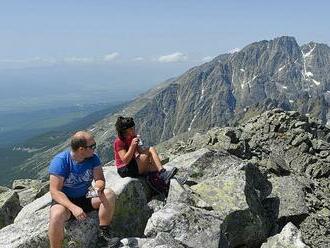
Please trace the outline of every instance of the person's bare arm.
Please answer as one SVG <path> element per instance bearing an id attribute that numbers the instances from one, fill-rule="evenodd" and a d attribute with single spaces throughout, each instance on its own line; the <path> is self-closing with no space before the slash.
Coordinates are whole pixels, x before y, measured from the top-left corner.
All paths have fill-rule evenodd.
<path id="1" fill-rule="evenodd" d="M 63 187 L 64 183 L 64 178 L 60 176 L 50 175 L 50 192 L 52 199 L 56 201 L 56 202 L 70 210 L 75 217 L 80 220 L 84 220 L 87 216 L 82 209 L 78 206 L 72 203 L 66 195 L 61 191 Z"/>
<path id="2" fill-rule="evenodd" d="M 95 167 L 93 170 L 93 177 L 95 181 L 95 187 L 98 191 L 98 193 L 100 193 L 104 191 L 105 187 L 105 180 L 101 164 L 100 166 Z"/>
<path id="3" fill-rule="evenodd" d="M 134 137 L 129 148 L 127 151 L 124 149 L 120 150 L 118 153 L 120 157 L 121 160 L 126 164 L 128 164 L 131 160 L 135 154 L 136 147 L 138 146 L 138 139 Z"/>

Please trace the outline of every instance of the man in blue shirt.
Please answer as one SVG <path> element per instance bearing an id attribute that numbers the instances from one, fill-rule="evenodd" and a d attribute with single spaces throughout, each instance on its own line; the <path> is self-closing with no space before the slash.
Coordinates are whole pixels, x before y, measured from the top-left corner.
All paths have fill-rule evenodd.
<path id="1" fill-rule="evenodd" d="M 106 244 L 110 247 L 117 247 L 121 244 L 119 238 L 110 238 L 109 227 L 114 212 L 116 195 L 112 190 L 105 190 L 105 180 L 100 160 L 94 152 L 96 145 L 95 141 L 91 134 L 82 130 L 72 136 L 71 143 L 71 151 L 65 151 L 58 154 L 54 157 L 49 166 L 50 182 L 50 192 L 53 200 L 50 212 L 49 228 L 48 232 L 51 248 L 61 247 L 64 236 L 64 225 L 66 221 L 73 217 L 82 222 L 87 217 L 86 213 L 98 208 L 99 218 L 99 231 L 98 243 L 102 244 Z M 98 196 L 93 198 L 85 198 L 93 180 L 95 180 L 95 186 Z"/>

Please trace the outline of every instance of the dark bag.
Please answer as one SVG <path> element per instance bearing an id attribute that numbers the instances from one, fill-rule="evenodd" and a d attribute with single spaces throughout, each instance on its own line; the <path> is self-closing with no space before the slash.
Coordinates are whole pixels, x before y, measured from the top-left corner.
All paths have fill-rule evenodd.
<path id="1" fill-rule="evenodd" d="M 169 182 L 167 185 L 160 177 L 160 176 L 159 172 L 149 172 L 146 177 L 146 181 L 151 188 L 154 192 L 161 195 L 166 199 L 168 195 L 169 189 Z"/>

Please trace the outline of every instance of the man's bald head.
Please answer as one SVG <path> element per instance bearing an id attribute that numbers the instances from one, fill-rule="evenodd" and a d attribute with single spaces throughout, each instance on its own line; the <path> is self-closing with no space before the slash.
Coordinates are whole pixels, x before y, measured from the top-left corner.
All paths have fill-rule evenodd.
<path id="1" fill-rule="evenodd" d="M 89 140 L 93 139 L 93 136 L 89 133 L 85 131 L 78 131 L 72 136 L 71 141 L 71 149 L 74 151 L 78 150 L 81 146 L 82 147 L 86 148 Z"/>

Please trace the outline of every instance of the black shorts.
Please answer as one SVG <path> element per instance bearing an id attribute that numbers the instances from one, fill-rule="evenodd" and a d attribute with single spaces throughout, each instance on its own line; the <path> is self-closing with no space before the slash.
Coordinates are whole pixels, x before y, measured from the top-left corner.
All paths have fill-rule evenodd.
<path id="1" fill-rule="evenodd" d="M 97 210 L 93 208 L 91 201 L 92 198 L 87 198 L 84 196 L 82 197 L 76 198 L 72 198 L 68 197 L 71 202 L 78 206 L 82 208 L 85 213 L 92 212 L 90 211 Z M 51 208 L 53 205 L 60 204 L 54 200 L 52 200 L 51 204 Z M 73 214 L 71 212 L 71 216 L 70 219 L 74 218 Z"/>
<path id="2" fill-rule="evenodd" d="M 119 175 L 123 178 L 126 177 L 131 177 L 135 178 L 139 177 L 139 174 L 138 167 L 137 163 L 135 159 L 132 159 L 129 164 L 123 167 L 122 167 L 117 170 Z"/>

